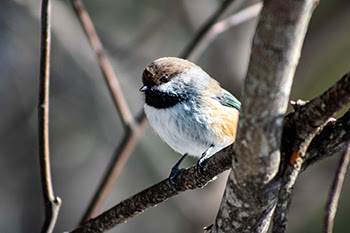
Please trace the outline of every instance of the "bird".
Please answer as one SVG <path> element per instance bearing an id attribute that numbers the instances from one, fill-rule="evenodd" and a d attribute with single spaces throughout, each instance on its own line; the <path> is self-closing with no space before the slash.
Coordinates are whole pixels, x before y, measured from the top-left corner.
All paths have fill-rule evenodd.
<path id="1" fill-rule="evenodd" d="M 168 179 L 173 188 L 175 184 L 174 179 L 181 170 L 179 166 L 188 155 L 198 157 L 196 165 L 199 172 L 201 171 L 203 161 L 222 149 L 235 141 L 241 105 L 238 99 L 229 92 L 221 87 L 219 83 L 208 75 L 205 71 L 195 64 L 187 60 L 174 57 L 163 57 L 154 61 L 143 70 L 142 77 L 143 86 L 139 89 L 144 95 L 144 111 L 151 126 L 158 135 L 163 140 L 175 151 L 183 155 L 172 168 Z"/>

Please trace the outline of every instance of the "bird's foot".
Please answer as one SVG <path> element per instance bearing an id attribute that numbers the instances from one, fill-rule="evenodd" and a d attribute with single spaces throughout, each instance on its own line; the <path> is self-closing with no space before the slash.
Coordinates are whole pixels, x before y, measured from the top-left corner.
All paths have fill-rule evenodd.
<path id="1" fill-rule="evenodd" d="M 208 157 L 210 153 L 214 147 L 214 145 L 211 145 L 202 155 L 198 160 L 196 164 L 197 172 L 198 174 L 202 174 L 203 172 L 204 162 L 205 164 L 206 160 Z"/>
<path id="2" fill-rule="evenodd" d="M 170 185 L 173 190 L 176 191 L 175 182 L 174 178 L 175 180 L 175 178 L 178 174 L 179 173 L 185 169 L 180 169 L 176 166 L 175 165 L 172 169 L 170 174 L 168 178 L 169 182 Z"/>
<path id="3" fill-rule="evenodd" d="M 182 163 L 184 159 L 189 155 L 187 153 L 183 155 L 180 159 L 173 167 L 170 174 L 168 179 L 169 181 L 169 183 L 171 187 L 175 192 L 176 190 L 175 186 L 175 182 L 174 180 L 178 173 L 184 170 L 185 169 L 179 169 L 180 164 Z"/>
<path id="4" fill-rule="evenodd" d="M 201 175 L 202 173 L 203 175 L 204 170 L 204 166 L 206 162 L 206 159 L 205 158 L 201 158 L 197 161 L 196 166 L 197 173 Z"/>

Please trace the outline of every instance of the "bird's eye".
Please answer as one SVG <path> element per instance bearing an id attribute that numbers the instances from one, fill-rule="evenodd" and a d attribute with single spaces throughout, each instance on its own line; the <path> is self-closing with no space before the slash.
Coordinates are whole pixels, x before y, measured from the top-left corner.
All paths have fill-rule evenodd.
<path id="1" fill-rule="evenodd" d="M 165 83 L 169 81 L 168 77 L 166 76 L 164 76 L 159 80 L 163 83 Z"/>

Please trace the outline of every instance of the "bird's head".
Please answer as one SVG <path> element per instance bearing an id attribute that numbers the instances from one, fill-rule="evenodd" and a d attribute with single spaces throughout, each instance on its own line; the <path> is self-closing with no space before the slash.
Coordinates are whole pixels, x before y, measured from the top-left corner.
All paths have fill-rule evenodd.
<path id="1" fill-rule="evenodd" d="M 203 71 L 200 67 L 189 61 L 183 59 L 171 57 L 166 57 L 155 60 L 143 71 L 142 78 L 143 85 L 140 89 L 140 91 L 145 93 L 145 103 L 156 108 L 166 108 L 171 107 L 196 95 L 208 85 L 210 78 L 208 74 Z"/>

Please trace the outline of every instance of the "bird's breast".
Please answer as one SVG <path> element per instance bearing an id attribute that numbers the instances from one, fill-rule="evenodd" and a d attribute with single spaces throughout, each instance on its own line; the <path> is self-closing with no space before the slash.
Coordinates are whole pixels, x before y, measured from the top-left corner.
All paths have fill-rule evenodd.
<path id="1" fill-rule="evenodd" d="M 210 145 L 214 144 L 216 137 L 210 126 L 210 121 L 208 118 L 208 114 L 200 109 L 196 103 L 188 101 L 185 101 L 177 104 L 169 108 L 159 109 L 146 104 L 144 105 L 145 112 L 152 127 L 160 137 L 172 147 L 176 151 L 182 154 L 187 153 L 196 156 L 200 156 Z"/>

